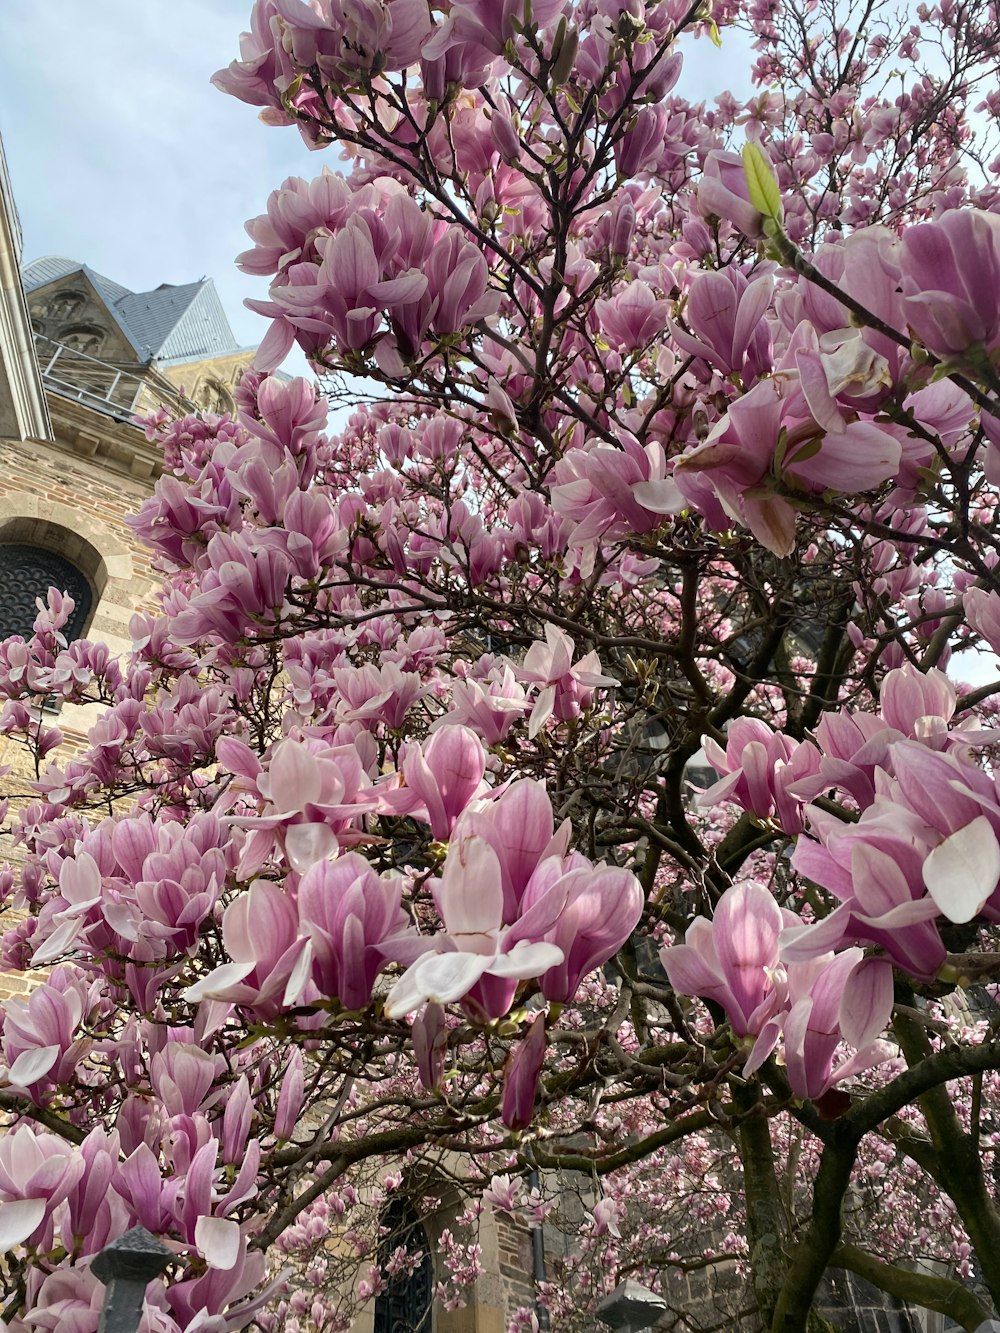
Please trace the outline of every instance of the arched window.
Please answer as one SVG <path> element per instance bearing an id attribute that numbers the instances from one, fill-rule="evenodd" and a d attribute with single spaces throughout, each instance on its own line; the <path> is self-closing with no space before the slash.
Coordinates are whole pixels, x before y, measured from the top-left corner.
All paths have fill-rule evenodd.
<path id="1" fill-rule="evenodd" d="M 0 640 L 18 634 L 27 639 L 31 637 L 33 623 L 37 616 L 36 598 L 45 599 L 49 588 L 54 587 L 72 597 L 75 603 L 74 611 L 62 632 L 68 641 L 80 637 L 86 625 L 92 604 L 92 591 L 87 579 L 69 560 L 51 550 L 24 544 L 0 544 Z"/>
<path id="2" fill-rule="evenodd" d="M 84 293 L 76 291 L 61 291 L 54 296 L 49 306 L 49 314 L 51 318 L 64 320 L 71 319 L 81 311 L 86 304 L 87 299 Z"/>
<path id="3" fill-rule="evenodd" d="M 218 414 L 235 413 L 235 404 L 231 394 L 219 381 L 212 379 L 204 379 L 198 385 L 194 394 L 194 402 L 205 411 Z"/>
<path id="4" fill-rule="evenodd" d="M 100 351 L 105 339 L 105 333 L 98 325 L 80 325 L 61 331 L 57 338 L 66 348 L 93 356 Z"/>
<path id="5" fill-rule="evenodd" d="M 380 1221 L 386 1232 L 379 1245 L 378 1256 L 379 1267 L 386 1279 L 384 1288 L 376 1298 L 374 1314 L 374 1333 L 431 1333 L 433 1270 L 427 1233 L 409 1200 L 397 1196 L 384 1208 Z"/>

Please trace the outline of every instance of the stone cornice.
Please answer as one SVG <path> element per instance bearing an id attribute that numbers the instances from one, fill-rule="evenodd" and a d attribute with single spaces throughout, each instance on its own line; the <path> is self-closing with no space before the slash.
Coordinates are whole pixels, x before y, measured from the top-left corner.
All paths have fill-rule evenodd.
<path id="1" fill-rule="evenodd" d="M 54 427 L 54 444 L 59 448 L 83 458 L 99 459 L 104 468 L 141 480 L 153 481 L 162 472 L 162 454 L 160 448 L 146 439 L 142 430 L 130 423 L 113 417 L 72 399 L 50 394 L 48 399 Z"/>

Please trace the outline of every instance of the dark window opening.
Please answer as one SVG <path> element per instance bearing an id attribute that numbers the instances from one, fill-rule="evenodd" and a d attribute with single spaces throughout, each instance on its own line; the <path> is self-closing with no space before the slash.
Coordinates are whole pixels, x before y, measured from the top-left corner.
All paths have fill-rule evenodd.
<path id="1" fill-rule="evenodd" d="M 57 553 L 42 548 L 19 544 L 0 544 L 0 640 L 17 634 L 27 639 L 33 635 L 33 624 L 38 614 L 36 599 L 40 598 L 45 602 L 49 588 L 53 587 L 73 598 L 76 607 L 61 632 L 68 642 L 81 637 L 89 615 L 93 599 L 91 588 L 84 575 L 69 561 Z"/>
<path id="2" fill-rule="evenodd" d="M 378 1244 L 378 1264 L 385 1278 L 385 1288 L 376 1296 L 374 1316 L 374 1333 L 430 1333 L 433 1290 L 433 1270 L 427 1233 L 409 1200 L 397 1196 L 382 1210 L 381 1223 L 387 1231 Z M 390 1262 L 399 1249 L 405 1250 L 407 1259 L 394 1274 L 389 1271 Z"/>

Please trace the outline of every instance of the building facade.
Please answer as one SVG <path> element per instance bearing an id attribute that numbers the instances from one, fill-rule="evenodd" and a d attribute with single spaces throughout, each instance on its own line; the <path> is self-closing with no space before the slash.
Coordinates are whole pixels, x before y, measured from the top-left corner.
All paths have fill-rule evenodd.
<path id="1" fill-rule="evenodd" d="M 237 344 L 211 279 L 135 293 L 71 258 L 45 258 L 24 266 L 21 233 L 0 140 L 0 637 L 31 634 L 35 599 L 52 586 L 70 592 L 78 606 L 68 629 L 71 637 L 96 637 L 120 655 L 130 648 L 129 622 L 135 611 L 151 605 L 157 582 L 147 554 L 124 522 L 150 494 L 161 467 L 160 453 L 135 420 L 160 408 L 230 410 L 233 389 L 255 351 Z M 97 716 L 96 708 L 65 705 L 58 720 L 69 751 L 82 743 Z M 13 795 L 28 796 L 26 757 L 19 747 L 0 737 L 0 764 L 13 765 L 4 787 Z M 1 977 L 0 997 L 31 983 L 18 978 Z M 1 859 L 16 858 L 16 848 L 7 846 Z"/>

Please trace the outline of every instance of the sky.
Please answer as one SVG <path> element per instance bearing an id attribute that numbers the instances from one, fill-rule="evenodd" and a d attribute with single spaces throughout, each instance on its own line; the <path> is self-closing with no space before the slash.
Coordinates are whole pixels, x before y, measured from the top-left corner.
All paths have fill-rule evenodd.
<path id="1" fill-rule="evenodd" d="M 266 297 L 266 282 L 241 275 L 232 261 L 249 243 L 242 226 L 247 218 L 263 212 L 268 193 L 290 175 L 317 175 L 330 155 L 310 153 L 295 130 L 263 127 L 255 109 L 215 91 L 209 77 L 238 54 L 238 33 L 249 24 L 250 0 L 100 0 L 84 7 L 76 0 L 7 0 L 0 26 L 0 124 L 23 233 L 25 262 L 50 253 L 72 257 L 135 291 L 212 276 L 239 342 L 259 343 L 267 323 L 241 305 L 246 296 Z"/>
<path id="2" fill-rule="evenodd" d="M 135 291 L 212 276 L 239 343 L 256 345 L 266 331 L 266 321 L 242 307 L 245 296 L 266 297 L 266 281 L 240 274 L 233 258 L 250 244 L 243 229 L 244 220 L 263 212 L 268 194 L 290 174 L 311 178 L 335 161 L 330 151 L 310 152 L 294 129 L 265 127 L 255 109 L 213 89 L 210 76 L 238 55 L 238 34 L 248 26 L 252 0 L 100 0 L 85 6 L 78 0 L 4 0 L 0 31 L 0 123 L 23 232 L 25 263 L 46 254 L 69 256 Z M 678 91 L 694 100 L 741 80 L 748 61 L 728 35 L 720 52 L 704 40 L 692 44 Z M 285 368 L 305 374 L 304 359 Z"/>

